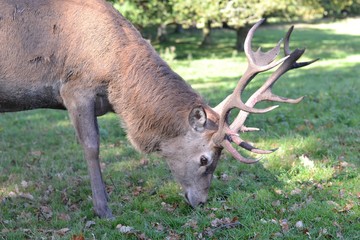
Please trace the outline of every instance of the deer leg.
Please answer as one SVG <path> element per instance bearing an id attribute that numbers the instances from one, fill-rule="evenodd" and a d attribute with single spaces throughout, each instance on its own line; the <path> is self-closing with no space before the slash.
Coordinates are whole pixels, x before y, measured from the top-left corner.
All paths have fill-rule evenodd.
<path id="1" fill-rule="evenodd" d="M 85 158 L 87 162 L 90 177 L 92 193 L 92 197 L 95 213 L 102 218 L 111 218 L 112 214 L 107 204 L 107 195 L 102 177 L 99 159 L 99 133 L 96 115 L 95 114 L 95 101 L 91 98 L 88 100 L 84 100 L 84 97 L 78 97 L 70 98 L 65 98 L 65 105 L 66 105 L 71 119 L 76 131 L 78 139 L 84 150 Z"/>

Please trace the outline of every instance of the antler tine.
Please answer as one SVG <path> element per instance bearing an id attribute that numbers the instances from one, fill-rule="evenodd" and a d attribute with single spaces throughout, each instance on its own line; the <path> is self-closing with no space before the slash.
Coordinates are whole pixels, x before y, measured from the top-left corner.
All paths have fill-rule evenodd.
<path id="1" fill-rule="evenodd" d="M 294 28 L 294 26 L 291 26 L 288 31 L 285 37 L 284 46 L 284 52 L 285 56 L 289 56 L 292 52 L 290 49 L 289 45 L 290 39 L 291 34 Z M 313 60 L 312 61 L 304 62 L 297 63 L 296 60 L 293 64 L 292 69 L 303 67 L 311 64 L 319 60 L 319 58 Z M 303 51 L 304 53 L 305 49 L 304 49 L 300 51 Z"/>
<path id="2" fill-rule="evenodd" d="M 222 144 L 222 145 L 234 158 L 243 163 L 250 164 L 257 163 L 262 158 L 255 159 L 251 159 L 243 157 L 231 144 L 229 141 L 224 141 Z"/>
<path id="3" fill-rule="evenodd" d="M 295 104 L 300 102 L 304 97 L 300 97 L 296 99 L 291 99 L 279 96 L 272 93 L 272 87 L 279 78 L 285 73 L 289 70 L 306 66 L 318 60 L 318 59 L 313 60 L 308 62 L 303 62 L 299 63 L 295 62 L 302 56 L 306 49 L 297 49 L 292 52 L 290 51 L 289 44 L 290 37 L 294 27 L 292 26 L 288 31 L 285 38 L 284 45 L 284 52 L 288 57 L 282 64 L 268 79 L 263 86 L 258 89 L 248 100 L 245 104 L 251 107 L 255 106 L 255 104 L 264 100 L 278 102 Z M 230 127 L 233 131 L 239 131 L 242 127 L 249 113 L 244 111 L 240 111 L 240 112 L 233 122 Z"/>
<path id="4" fill-rule="evenodd" d="M 248 60 L 248 66 L 244 74 L 240 79 L 236 87 L 231 95 L 230 95 L 213 109 L 220 114 L 220 120 L 219 133 L 214 136 L 214 142 L 218 144 L 223 140 L 224 132 L 222 129 L 224 128 L 226 120 L 228 114 L 233 108 L 237 108 L 247 112 L 254 113 L 263 113 L 268 112 L 278 107 L 277 105 L 273 106 L 263 109 L 256 109 L 247 105 L 242 101 L 241 96 L 242 92 L 248 84 L 258 73 L 271 69 L 285 61 L 287 58 L 287 56 L 275 62 L 273 62 L 276 57 L 280 51 L 280 45 L 282 41 L 279 41 L 277 45 L 271 50 L 265 53 L 261 52 L 260 49 L 256 52 L 252 51 L 251 46 L 251 42 L 254 34 L 257 28 L 263 23 L 264 19 L 262 19 L 251 28 L 245 40 L 244 46 L 244 50 Z"/>
<path id="5" fill-rule="evenodd" d="M 239 82 L 233 94 L 226 99 L 216 107 L 220 112 L 220 122 L 222 118 L 225 121 L 220 123 L 219 133 L 223 136 L 221 146 L 231 153 L 233 157 L 241 162 L 248 163 L 255 163 L 260 159 L 249 159 L 242 156 L 231 144 L 232 141 L 239 146 L 249 151 L 260 154 L 267 154 L 276 151 L 276 149 L 268 150 L 262 150 L 255 147 L 240 138 L 238 131 L 250 131 L 259 130 L 256 128 L 248 128 L 243 125 L 249 113 L 260 113 L 259 109 L 253 108 L 257 103 L 263 101 L 270 101 L 288 103 L 299 103 L 304 98 L 291 99 L 278 96 L 272 93 L 272 87 L 281 76 L 289 70 L 306 66 L 318 60 L 318 59 L 306 62 L 296 62 L 304 53 L 306 49 L 296 49 L 291 52 L 289 45 L 290 37 L 293 30 L 293 25 L 288 31 L 285 37 L 284 48 L 285 57 L 274 63 L 273 61 L 280 50 L 280 41 L 276 47 L 266 53 L 261 52 L 260 49 L 254 53 L 251 49 L 251 41 L 254 33 L 257 28 L 264 20 L 261 20 L 251 28 L 246 39 L 244 48 L 248 61 L 248 67 L 245 73 Z M 270 69 L 281 63 L 280 67 L 268 78 L 262 87 L 261 87 L 243 104 L 240 97 L 241 93 L 249 82 L 255 77 L 257 73 Z M 231 125 L 228 124 L 227 120 L 230 110 L 235 107 L 241 110 Z M 275 107 L 265 108 L 260 110 L 265 112 Z M 239 99 L 234 105 L 233 100 L 235 95 Z M 218 135 L 215 139 L 219 139 L 222 137 Z M 242 108 L 242 104 L 246 106 L 246 108 Z M 251 109 L 254 111 L 247 111 Z"/>
<path id="6" fill-rule="evenodd" d="M 256 52 L 252 51 L 251 44 L 252 39 L 254 34 L 257 29 L 264 21 L 264 19 L 262 19 L 253 26 L 249 31 L 245 40 L 244 45 L 244 51 L 248 61 L 248 65 L 247 69 L 244 74 L 240 79 L 237 85 L 232 94 L 217 106 L 214 109 L 217 111 L 223 113 L 219 115 L 226 115 L 228 111 L 235 107 L 248 112 L 253 113 L 264 113 L 272 110 L 278 106 L 274 106 L 263 109 L 259 109 L 251 108 L 244 104 L 241 99 L 241 94 L 250 81 L 259 73 L 270 69 L 282 63 L 287 57 L 282 58 L 279 61 L 273 62 L 276 57 L 280 51 L 280 45 L 282 41 L 281 39 L 275 47 L 266 53 L 261 52 L 259 48 Z"/>

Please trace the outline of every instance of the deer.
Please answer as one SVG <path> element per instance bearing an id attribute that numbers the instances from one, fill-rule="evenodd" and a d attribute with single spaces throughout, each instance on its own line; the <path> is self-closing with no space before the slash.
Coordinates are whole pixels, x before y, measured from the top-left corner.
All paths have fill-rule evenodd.
<path id="1" fill-rule="evenodd" d="M 284 57 L 278 60 L 276 56 L 280 53 L 281 41 L 272 49 L 266 52 L 252 50 L 252 40 L 255 32 L 264 20 L 257 22 L 249 31 L 244 44 L 248 66 L 233 92 L 214 108 L 210 107 L 202 97 L 164 62 L 148 41 L 141 36 L 140 32 L 111 5 L 103 0 L 68 0 L 64 1 L 50 0 L 0 0 L 0 112 L 15 112 L 42 108 L 66 110 L 74 127 L 78 141 L 81 144 L 88 169 L 92 194 L 93 208 L 96 215 L 102 218 L 113 218 L 112 212 L 108 205 L 108 197 L 100 168 L 99 151 L 99 130 L 97 117 L 112 111 L 118 115 L 127 133 L 127 138 L 135 149 L 145 154 L 156 153 L 167 162 L 173 176 L 182 188 L 185 200 L 193 208 L 206 203 L 213 175 L 223 150 L 227 152 L 241 163 L 252 164 L 260 160 L 242 156 L 239 152 L 238 147 L 257 154 L 271 154 L 276 149 L 264 150 L 257 148 L 241 138 L 240 133 L 259 130 L 244 125 L 249 114 L 261 114 L 273 110 L 277 105 L 262 109 L 255 108 L 256 104 L 263 101 L 269 101 L 294 104 L 300 102 L 303 97 L 292 99 L 278 96 L 272 93 L 272 87 L 281 76 L 288 71 L 306 66 L 316 61 L 297 62 L 306 49 L 290 50 L 289 41 L 293 26 L 287 32 L 284 42 Z M 251 80 L 259 73 L 278 67 L 259 89 L 246 102 L 242 101 L 242 93 Z M 229 116 L 233 109 L 240 109 L 238 114 L 232 122 Z"/>

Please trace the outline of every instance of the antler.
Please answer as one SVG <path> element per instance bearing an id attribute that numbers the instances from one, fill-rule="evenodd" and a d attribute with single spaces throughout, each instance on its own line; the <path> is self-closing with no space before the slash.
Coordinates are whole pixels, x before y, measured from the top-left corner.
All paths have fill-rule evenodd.
<path id="1" fill-rule="evenodd" d="M 296 49 L 292 52 L 289 47 L 289 42 L 290 36 L 293 30 L 293 25 L 289 30 L 286 35 L 284 43 L 284 49 L 285 57 L 275 62 L 274 61 L 280 50 L 281 39 L 274 48 L 267 52 L 261 52 L 260 47 L 255 53 L 251 48 L 251 42 L 255 31 L 264 20 L 263 18 L 251 28 L 246 38 L 244 45 L 245 52 L 248 62 L 248 66 L 244 74 L 240 79 L 233 93 L 226 98 L 218 105 L 214 109 L 220 116 L 218 132 L 213 137 L 214 143 L 226 149 L 235 158 L 241 162 L 246 163 L 255 163 L 261 159 L 249 159 L 244 157 L 232 146 L 232 142 L 241 147 L 249 151 L 260 154 L 266 154 L 274 152 L 277 149 L 267 150 L 262 150 L 255 147 L 240 138 L 238 132 L 253 131 L 260 130 L 257 128 L 249 128 L 243 125 L 249 113 L 264 113 L 274 109 L 279 106 L 277 105 L 263 109 L 259 109 L 253 108 L 257 103 L 263 101 L 269 101 L 291 103 L 299 103 L 304 98 L 291 99 L 278 96 L 272 93 L 272 88 L 276 81 L 285 73 L 289 70 L 302 67 L 310 64 L 318 60 L 317 59 L 307 62 L 296 62 L 304 53 L 306 49 Z M 241 94 L 248 84 L 258 73 L 269 70 L 279 65 L 282 64 L 253 95 L 244 104 L 241 99 Z M 231 110 L 236 108 L 241 110 L 230 126 L 228 118 Z"/>

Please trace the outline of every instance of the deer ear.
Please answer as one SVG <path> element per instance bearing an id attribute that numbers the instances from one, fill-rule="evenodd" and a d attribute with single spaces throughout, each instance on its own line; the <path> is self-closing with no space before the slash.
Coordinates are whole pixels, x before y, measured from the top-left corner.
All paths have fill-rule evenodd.
<path id="1" fill-rule="evenodd" d="M 188 118 L 190 126 L 196 131 L 200 132 L 204 131 L 207 119 L 206 113 L 203 107 L 199 106 L 201 107 L 197 107 L 193 108 L 189 115 L 189 118 Z"/>

